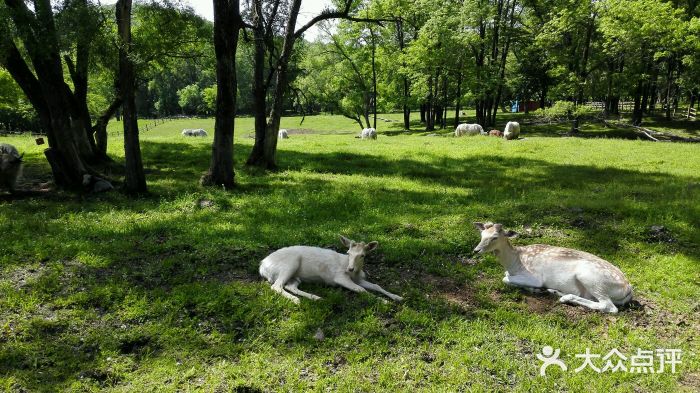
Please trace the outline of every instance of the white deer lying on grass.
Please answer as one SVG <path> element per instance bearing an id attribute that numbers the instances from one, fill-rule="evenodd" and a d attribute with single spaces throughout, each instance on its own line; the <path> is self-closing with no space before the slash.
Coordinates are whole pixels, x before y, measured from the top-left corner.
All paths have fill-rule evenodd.
<path id="1" fill-rule="evenodd" d="M 293 295 L 297 295 L 314 300 L 321 299 L 317 296 L 303 291 L 298 288 L 300 282 L 319 282 L 331 285 L 338 285 L 359 293 L 368 290 L 379 292 L 396 301 L 400 301 L 404 299 L 385 290 L 378 285 L 365 280 L 366 276 L 363 270 L 365 253 L 375 249 L 378 244 L 375 240 L 367 244 L 360 242 L 355 242 L 340 235 L 341 242 L 349 249 L 347 254 L 341 254 L 329 249 L 306 246 L 293 246 L 280 249 L 267 256 L 261 263 L 259 271 L 261 276 L 267 279 L 272 285 L 272 289 L 289 299 L 298 304 L 300 299 Z"/>
<path id="2" fill-rule="evenodd" d="M 604 312 L 617 313 L 617 307 L 625 304 L 632 299 L 632 287 L 620 270 L 608 262 L 592 254 L 572 249 L 539 244 L 513 248 L 508 238 L 517 236 L 513 231 L 504 232 L 501 224 L 475 222 L 475 226 L 481 233 L 481 241 L 473 251 L 480 253 L 494 252 L 506 271 L 503 282 L 510 285 L 521 287 L 532 292 L 548 291 L 559 296 L 562 303 L 573 303 Z"/>

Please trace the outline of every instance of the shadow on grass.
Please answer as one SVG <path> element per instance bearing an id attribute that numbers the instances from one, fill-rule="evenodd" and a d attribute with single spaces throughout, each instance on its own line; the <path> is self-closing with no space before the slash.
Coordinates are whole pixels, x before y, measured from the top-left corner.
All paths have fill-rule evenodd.
<path id="1" fill-rule="evenodd" d="M 236 359 L 246 353 L 280 345 L 336 354 L 343 350 L 333 346 L 360 331 L 363 339 L 354 345 L 379 357 L 409 338 L 418 342 L 435 340 L 435 325 L 456 318 L 488 317 L 499 301 L 477 293 L 467 311 L 441 301 L 428 300 L 422 295 L 435 285 L 422 281 L 428 271 L 459 273 L 463 283 L 476 277 L 474 270 L 432 267 L 430 261 L 469 247 L 469 238 L 456 245 L 444 245 L 431 233 L 402 225 L 402 209 L 425 218 L 438 218 L 459 211 L 485 211 L 485 217 L 511 226 L 537 221 L 576 229 L 581 235 L 580 245 L 590 250 L 616 250 L 620 239 L 643 238 L 645 232 L 629 233 L 618 221 L 631 219 L 641 229 L 651 220 L 675 219 L 674 230 L 682 241 L 691 242 L 700 220 L 693 203 L 700 189 L 687 186 L 698 179 L 612 168 L 557 164 L 537 160 L 476 155 L 452 158 L 426 154 L 420 159 L 405 157 L 386 158 L 362 154 L 279 151 L 279 158 L 291 171 L 405 180 L 429 186 L 403 189 L 367 180 L 364 184 L 313 177 L 250 176 L 248 182 L 232 193 L 205 192 L 218 208 L 209 210 L 197 207 L 188 193 L 200 192 L 193 184 L 208 161 L 209 146 L 143 141 L 144 160 L 151 171 L 149 180 L 160 194 L 136 203 L 115 195 L 96 198 L 83 203 L 52 208 L 52 218 L 66 214 L 112 214 L 134 220 L 133 224 L 117 228 L 99 222 L 67 227 L 49 217 L 40 223 L 27 223 L 38 207 L 34 204 L 20 204 L 7 211 L 7 220 L 15 225 L 34 225 L 62 241 L 38 237 L 28 250 L 17 250 L 16 266 L 35 258 L 40 248 L 56 249 L 58 261 L 44 265 L 17 291 L 34 296 L 51 305 L 22 325 L 22 335 L 3 342 L 0 351 L 0 375 L 16 375 L 29 390 L 51 390 L 51 386 L 89 379 L 100 387 L 119 385 L 124 377 L 119 368 L 146 366 L 151 359 L 184 356 L 199 359 Z M 376 281 L 389 289 L 407 295 L 406 305 L 384 305 L 368 295 L 357 296 L 340 289 L 310 286 L 304 288 L 325 298 L 322 302 L 304 302 L 297 311 L 257 280 L 257 263 L 271 250 L 297 240 L 328 247 L 327 228 L 342 228 L 350 232 L 410 242 L 410 249 L 391 249 L 367 263 L 377 273 Z M 575 331 L 580 321 L 552 314 L 553 323 Z M 164 200 L 175 204 L 161 218 L 146 220 Z M 240 168 L 249 148 L 236 147 L 236 165 Z M 698 248 L 681 244 L 681 251 L 698 258 Z M 321 327 L 327 340 L 319 343 L 312 334 Z M 126 364 L 111 364 L 103 354 L 110 354 Z M 81 318 L 86 324 L 76 327 L 69 318 Z M 476 288 L 463 284 L 464 293 L 476 292 Z M 404 276 L 397 284 L 385 284 L 392 278 Z M 499 267 L 482 267 L 497 276 Z"/>

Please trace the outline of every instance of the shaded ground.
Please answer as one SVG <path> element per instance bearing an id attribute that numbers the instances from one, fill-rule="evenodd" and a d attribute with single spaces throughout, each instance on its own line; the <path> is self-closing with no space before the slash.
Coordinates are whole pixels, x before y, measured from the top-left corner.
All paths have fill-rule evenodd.
<path id="1" fill-rule="evenodd" d="M 490 391 L 697 391 L 700 267 L 699 155 L 695 145 L 573 138 L 530 138 L 512 143 L 492 138 L 429 138 L 407 135 L 362 142 L 349 136 L 297 134 L 279 146 L 280 172 L 266 174 L 242 167 L 253 141 L 238 133 L 235 152 L 238 188 L 232 192 L 198 187 L 197 180 L 208 164 L 211 140 L 177 140 L 178 122 L 151 131 L 142 142 L 152 196 L 129 200 L 117 193 L 58 199 L 35 197 L 0 202 L 0 348 L 0 390 L 15 391 L 229 391 L 233 390 Z M 619 265 L 633 283 L 639 303 L 612 317 L 557 303 L 556 297 L 530 295 L 501 284 L 503 271 L 491 255 L 474 260 L 469 253 L 478 240 L 471 221 L 496 220 L 522 233 L 516 244 L 549 243 L 591 251 Z M 337 288 L 303 285 L 324 299 L 295 306 L 271 291 L 257 276 L 258 261 L 274 249 L 295 243 L 338 248 L 337 235 L 380 242 L 378 251 L 366 260 L 370 279 L 407 299 L 403 304 L 385 303 L 371 295 L 356 295 Z M 537 355 L 546 344 L 558 347 L 570 365 L 585 348 L 604 354 L 616 347 L 628 356 L 637 349 L 680 348 L 685 353 L 678 374 L 554 373 L 539 380 Z M 39 151 L 24 143 L 30 180 L 47 170 Z M 110 148 L 118 150 L 120 140 L 112 137 Z"/>

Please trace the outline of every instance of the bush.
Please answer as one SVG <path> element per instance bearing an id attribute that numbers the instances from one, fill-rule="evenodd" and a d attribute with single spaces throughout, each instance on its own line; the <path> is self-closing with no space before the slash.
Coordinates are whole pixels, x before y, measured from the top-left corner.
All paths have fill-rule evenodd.
<path id="1" fill-rule="evenodd" d="M 580 105 L 576 106 L 573 102 L 567 101 L 556 101 L 551 107 L 539 109 L 532 114 L 543 119 L 556 121 L 571 120 L 577 117 L 580 118 L 588 118 L 593 117 L 601 112 L 600 111 L 589 106 L 585 105 Z"/>

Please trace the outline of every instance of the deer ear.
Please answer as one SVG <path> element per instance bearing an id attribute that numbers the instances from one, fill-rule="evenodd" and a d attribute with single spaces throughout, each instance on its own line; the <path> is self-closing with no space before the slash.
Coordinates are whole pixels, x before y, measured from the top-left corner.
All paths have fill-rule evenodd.
<path id="1" fill-rule="evenodd" d="M 502 229 L 502 224 L 493 224 L 493 228 L 498 232 L 501 232 L 503 228 Z"/>
<path id="2" fill-rule="evenodd" d="M 365 250 L 369 252 L 370 251 L 372 251 L 376 249 L 378 245 L 378 242 L 376 241 L 372 241 L 365 246 Z"/>
<path id="3" fill-rule="evenodd" d="M 485 227 L 483 223 L 479 222 L 474 222 L 473 224 L 476 229 L 480 231 L 486 230 L 485 229 Z"/>
<path id="4" fill-rule="evenodd" d="M 506 236 L 509 238 L 516 238 L 518 237 L 518 233 L 512 230 L 510 230 L 506 232 L 505 235 Z"/>
<path id="5" fill-rule="evenodd" d="M 353 241 L 341 235 L 339 236 L 340 240 L 343 245 L 349 248 L 352 246 Z"/>

